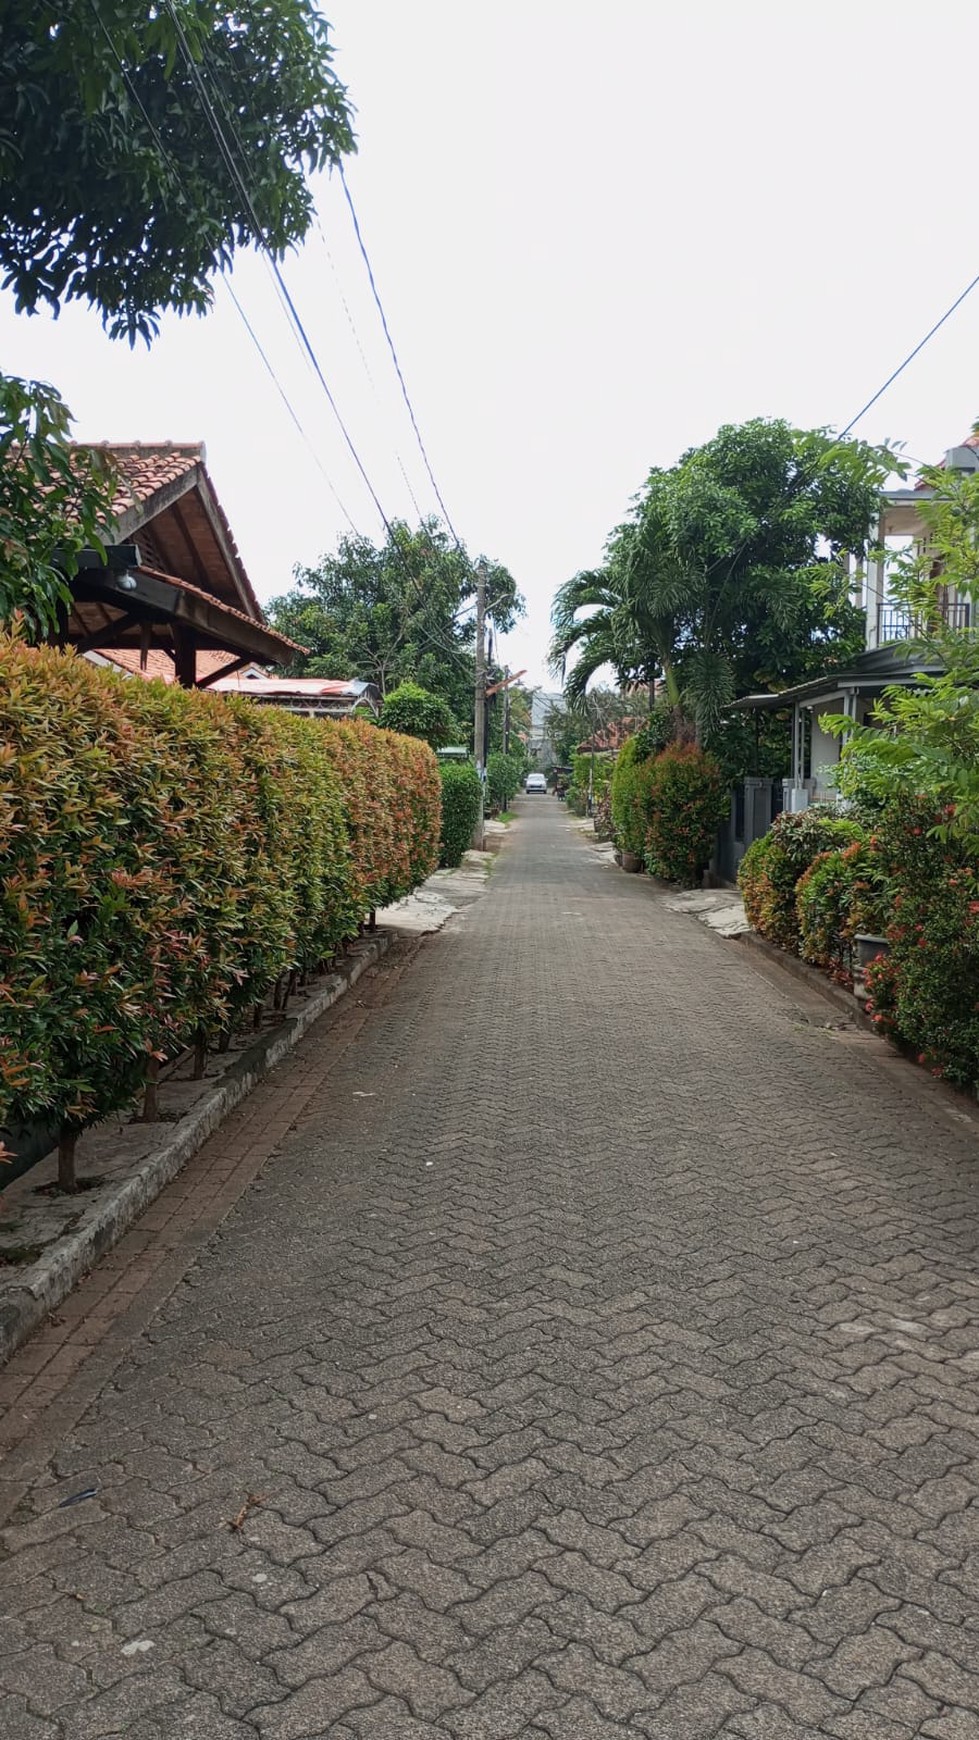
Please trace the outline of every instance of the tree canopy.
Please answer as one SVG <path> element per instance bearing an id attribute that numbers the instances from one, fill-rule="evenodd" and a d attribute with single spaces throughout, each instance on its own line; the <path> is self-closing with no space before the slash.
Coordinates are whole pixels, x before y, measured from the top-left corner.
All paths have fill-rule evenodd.
<path id="1" fill-rule="evenodd" d="M 900 464 L 891 450 L 835 437 L 825 430 L 799 431 L 783 421 L 758 419 L 739 426 L 724 426 L 706 445 L 689 451 L 669 470 L 653 469 L 626 522 L 610 535 L 603 570 L 567 581 L 554 600 L 552 660 L 564 674 L 570 654 L 578 653 L 566 683 L 571 699 L 580 696 L 602 664 L 610 664 L 620 681 L 658 676 L 706 738 L 718 734 L 725 705 L 738 694 L 780 687 L 850 658 L 861 648 L 862 619 L 850 596 L 849 558 L 866 553 L 882 483 Z"/>
<path id="2" fill-rule="evenodd" d="M 97 548 L 111 517 L 116 484 L 114 468 L 97 450 L 73 451 L 69 441 L 70 418 L 67 409 L 53 387 L 0 374 L 0 622 L 6 623 L 19 614 L 29 634 L 44 634 L 57 627 L 58 607 L 70 598 L 65 576 L 74 572 L 79 551 L 88 546 Z"/>
<path id="3" fill-rule="evenodd" d="M 385 696 L 378 723 L 384 728 L 419 737 L 436 749 L 449 745 L 465 735 L 444 697 L 432 693 L 416 683 L 406 679 Z"/>
<path id="4" fill-rule="evenodd" d="M 341 538 L 336 554 L 325 555 L 316 567 L 296 567 L 294 589 L 270 602 L 267 613 L 276 628 L 310 649 L 309 656 L 297 662 L 295 670 L 304 674 L 357 678 L 374 682 L 384 695 L 407 679 L 444 698 L 456 718 L 466 722 L 473 712 L 475 621 L 471 606 L 476 590 L 476 567 L 464 548 L 457 547 L 445 529 L 431 518 L 414 529 L 397 520 L 382 545 L 357 536 Z M 487 563 L 487 617 L 499 632 L 508 630 L 525 608 L 512 576 L 501 564 Z"/>
<path id="5" fill-rule="evenodd" d="M 41 0 L 5 0 L 0 21 L 0 191 L 5 219 L 0 234 L 0 268 L 24 311 L 82 298 L 99 309 L 112 336 L 152 338 L 162 309 L 203 312 L 211 302 L 210 281 L 239 247 L 261 239 L 279 256 L 306 235 L 315 211 L 304 173 L 335 163 L 354 148 L 347 94 L 333 71 L 328 26 L 311 0 L 230 0 L 81 0 L 57 9 Z"/>

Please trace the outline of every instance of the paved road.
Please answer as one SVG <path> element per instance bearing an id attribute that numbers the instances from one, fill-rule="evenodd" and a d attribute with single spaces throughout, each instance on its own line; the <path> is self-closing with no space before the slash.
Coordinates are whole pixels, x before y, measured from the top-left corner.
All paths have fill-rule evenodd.
<path id="1" fill-rule="evenodd" d="M 31 1487 L 5 1537 L 2 1740 L 256 1740 L 513 1740 L 688 1740 L 694 1737 L 976 1740 L 979 1735 L 979 1468 L 977 1464 L 979 1157 L 975 1129 L 903 1066 L 880 1066 L 875 1041 L 834 1031 L 828 1005 L 772 986 L 741 949 L 669 910 L 649 884 L 605 866 L 550 799 L 527 800 L 483 899 L 377 990 L 352 1043 L 330 1024 L 307 1040 L 293 1069 L 297 1125 L 165 1301 L 114 1355 L 52 1457 L 42 1433 L 21 1448 Z M 96 1496 L 62 1510 L 61 1497 L 92 1485 Z"/>

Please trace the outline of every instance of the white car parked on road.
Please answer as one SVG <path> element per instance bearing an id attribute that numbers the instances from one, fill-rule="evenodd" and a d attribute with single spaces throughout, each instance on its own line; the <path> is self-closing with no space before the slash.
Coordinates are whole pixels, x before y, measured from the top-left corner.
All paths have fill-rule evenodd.
<path id="1" fill-rule="evenodd" d="M 543 773 L 537 772 L 532 772 L 527 775 L 525 785 L 525 791 L 528 793 L 541 793 L 546 794 L 547 790 L 547 783 L 546 778 Z"/>

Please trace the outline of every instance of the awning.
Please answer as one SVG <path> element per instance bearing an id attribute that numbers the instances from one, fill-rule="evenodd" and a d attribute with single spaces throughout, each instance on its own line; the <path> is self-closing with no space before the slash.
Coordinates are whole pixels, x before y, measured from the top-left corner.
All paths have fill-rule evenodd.
<path id="1" fill-rule="evenodd" d="M 787 709 L 797 704 L 814 704 L 850 692 L 879 692 L 894 685 L 911 682 L 919 675 L 939 674 L 940 667 L 934 663 L 890 659 L 887 665 L 878 664 L 876 669 L 869 666 L 869 654 L 866 668 L 854 668 L 828 673 L 777 692 L 764 692 L 742 697 L 730 704 L 728 711 L 777 711 Z"/>

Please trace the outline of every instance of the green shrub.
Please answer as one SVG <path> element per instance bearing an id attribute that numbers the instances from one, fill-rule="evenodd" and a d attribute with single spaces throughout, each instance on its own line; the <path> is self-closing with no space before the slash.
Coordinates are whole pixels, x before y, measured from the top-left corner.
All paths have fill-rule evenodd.
<path id="1" fill-rule="evenodd" d="M 637 732 L 634 740 L 638 745 L 637 753 L 643 758 L 659 754 L 676 740 L 678 721 L 676 710 L 667 702 L 659 701 L 653 708 L 646 722 Z"/>
<path id="2" fill-rule="evenodd" d="M 618 753 L 611 778 L 611 815 L 616 843 L 622 850 L 631 852 L 638 857 L 643 856 L 648 822 L 646 800 L 648 795 L 649 773 L 642 774 L 640 770 L 651 765 L 638 737 L 633 736 L 624 743 Z"/>
<path id="3" fill-rule="evenodd" d="M 700 883 L 716 842 L 717 830 L 729 809 L 728 788 L 716 761 L 698 747 L 673 744 L 658 755 L 652 765 L 651 798 L 644 853 L 648 870 L 666 880 L 692 886 Z"/>
<path id="4" fill-rule="evenodd" d="M 472 762 L 446 762 L 441 765 L 442 803 L 441 846 L 440 861 L 443 866 L 454 867 L 460 864 L 465 851 L 470 847 L 479 816 L 482 797 L 479 775 Z"/>
<path id="5" fill-rule="evenodd" d="M 436 749 L 458 740 L 460 728 L 444 698 L 411 681 L 404 681 L 385 696 L 380 712 L 379 723 L 384 728 L 422 739 Z"/>
<path id="6" fill-rule="evenodd" d="M 858 839 L 846 847 L 818 855 L 796 884 L 796 903 L 801 955 L 843 983 L 851 981 L 853 941 L 858 930 L 879 934 L 888 919 L 888 896 L 869 842 Z"/>
<path id="7" fill-rule="evenodd" d="M 768 903 L 771 897 L 770 867 L 776 848 L 770 832 L 756 840 L 747 848 L 738 868 L 737 879 L 744 903 L 746 916 L 750 926 L 761 934 L 767 934 Z"/>
<path id="8" fill-rule="evenodd" d="M 423 744 L 368 727 L 302 719 L 247 701 L 122 678 L 76 657 L 7 640 L 0 651 L 0 1124 L 59 1124 L 68 1135 L 129 1102 L 144 1078 L 148 1062 L 233 1023 L 285 974 L 313 969 L 355 931 L 372 906 L 405 891 L 434 867 L 440 797 L 436 759 Z"/>
<path id="9" fill-rule="evenodd" d="M 607 753 L 583 751 L 573 754 L 571 783 L 567 793 L 568 808 L 574 815 L 585 815 L 588 811 L 589 795 L 594 806 L 598 806 L 608 796 L 615 765 L 615 757 Z"/>
<path id="10" fill-rule="evenodd" d="M 486 766 L 487 782 L 487 794 L 490 802 L 501 809 L 506 809 L 519 790 L 522 782 L 524 757 L 515 755 L 505 755 L 501 752 L 495 751 L 489 754 Z"/>
<path id="11" fill-rule="evenodd" d="M 798 814 L 785 812 L 777 818 L 770 832 L 747 849 L 737 874 L 749 923 L 772 943 L 790 952 L 798 952 L 800 937 L 795 885 L 817 856 L 866 837 L 862 825 L 825 806 L 815 806 Z"/>
<path id="12" fill-rule="evenodd" d="M 597 838 L 601 841 L 611 841 L 614 837 L 614 832 L 611 815 L 611 798 L 610 791 L 606 790 L 596 806 L 594 813 L 594 828 Z"/>
<path id="13" fill-rule="evenodd" d="M 961 843 L 935 831 L 949 818 L 929 800 L 905 796 L 888 804 L 876 825 L 870 848 L 891 893 L 893 914 L 886 931 L 890 954 L 867 970 L 868 1007 L 881 1030 L 903 1043 L 934 1073 L 968 1088 L 979 1082 L 979 885 L 974 861 Z"/>

